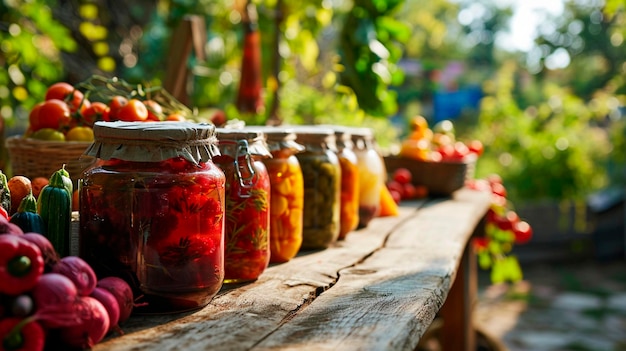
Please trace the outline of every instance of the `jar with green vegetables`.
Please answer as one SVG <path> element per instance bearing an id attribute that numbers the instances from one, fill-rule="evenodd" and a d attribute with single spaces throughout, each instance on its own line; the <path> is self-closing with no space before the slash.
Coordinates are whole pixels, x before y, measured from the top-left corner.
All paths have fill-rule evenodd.
<path id="1" fill-rule="evenodd" d="M 304 180 L 303 242 L 302 249 L 325 249 L 338 240 L 340 228 L 340 202 L 341 170 L 338 158 L 335 153 L 335 135 L 333 129 L 314 126 L 298 126 L 293 128 L 297 136 L 296 141 L 305 146 L 305 150 L 296 156 L 301 166 Z"/>
<path id="2" fill-rule="evenodd" d="M 269 234 L 270 224 L 270 198 L 271 186 L 268 172 L 262 160 L 271 156 L 263 132 L 239 129 L 217 128 L 217 136 L 221 155 L 214 158 L 215 163 L 222 169 L 226 177 L 225 266 L 225 283 L 240 283 L 256 280 L 268 266 L 270 257 Z"/>
<path id="3" fill-rule="evenodd" d="M 95 166 L 85 171 L 80 184 L 80 204 L 79 255 L 93 267 L 98 277 L 117 276 L 126 280 L 133 289 L 135 296 L 143 296 L 142 304 L 134 309 L 138 313 L 176 312 L 200 308 L 208 304 L 222 286 L 224 275 L 224 243 L 225 175 L 211 160 L 219 154 L 214 125 L 181 122 L 159 123 L 129 122 L 97 122 L 94 126 L 95 141 L 85 153 L 98 159 Z"/>

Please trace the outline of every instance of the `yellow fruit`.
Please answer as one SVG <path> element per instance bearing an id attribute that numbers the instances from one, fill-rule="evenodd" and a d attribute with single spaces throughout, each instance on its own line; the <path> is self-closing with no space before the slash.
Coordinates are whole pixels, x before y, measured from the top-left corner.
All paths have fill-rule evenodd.
<path id="1" fill-rule="evenodd" d="M 75 141 L 92 142 L 94 139 L 94 133 L 92 128 L 85 126 L 79 126 L 71 128 L 66 134 L 65 137 L 67 141 Z"/>
<path id="2" fill-rule="evenodd" d="M 39 140 L 54 141 L 64 141 L 66 140 L 65 135 L 61 132 L 57 130 L 50 128 L 42 128 L 32 133 L 29 137 L 35 139 Z"/>

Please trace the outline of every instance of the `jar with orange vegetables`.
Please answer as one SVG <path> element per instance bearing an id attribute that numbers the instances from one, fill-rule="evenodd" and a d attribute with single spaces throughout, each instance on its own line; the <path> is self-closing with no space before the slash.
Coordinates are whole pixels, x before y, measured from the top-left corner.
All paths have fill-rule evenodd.
<path id="1" fill-rule="evenodd" d="M 366 227 L 373 218 L 376 217 L 380 210 L 380 194 L 381 188 L 384 184 L 386 175 L 386 169 L 382 158 L 375 147 L 373 131 L 369 128 L 352 128 L 350 130 L 355 147 L 354 151 L 357 157 L 359 172 L 359 228 Z"/>
<path id="2" fill-rule="evenodd" d="M 240 283 L 256 280 L 268 266 L 270 257 L 269 239 L 270 203 L 270 196 L 271 186 L 268 172 L 262 160 L 271 156 L 263 132 L 238 129 L 217 128 L 217 136 L 221 155 L 216 157 L 214 161 L 223 171 L 226 177 L 225 264 L 225 274 L 224 283 Z"/>
<path id="3" fill-rule="evenodd" d="M 223 173 L 211 160 L 219 154 L 214 126 L 181 122 L 163 123 L 123 122 L 97 122 L 94 126 L 95 141 L 85 153 L 97 159 L 93 167 L 85 171 L 79 184 L 80 204 L 79 254 L 93 267 L 98 277 L 117 276 L 126 280 L 133 289 L 136 297 L 142 295 L 144 304 L 135 308 L 136 313 L 153 313 L 176 312 L 201 308 L 207 304 L 222 286 L 224 275 L 223 249 L 225 178 Z"/>
<path id="4" fill-rule="evenodd" d="M 332 126 L 336 137 L 337 155 L 339 160 L 341 171 L 340 212 L 340 230 L 338 240 L 344 240 L 348 233 L 356 229 L 359 223 L 359 170 L 357 157 L 353 150 L 354 145 L 351 139 L 351 135 L 349 129 L 341 126 Z"/>
<path id="5" fill-rule="evenodd" d="M 270 178 L 271 190 L 270 213 L 270 263 L 277 263 L 287 262 L 297 255 L 302 243 L 302 238 L 304 194 L 303 176 L 299 161 L 295 155 L 303 151 L 305 147 L 295 142 L 296 134 L 290 129 L 283 127 L 260 127 L 250 126 L 245 129 L 261 130 L 265 135 L 269 149 L 272 154 L 272 158 L 264 158 L 263 162 L 267 168 Z"/>
<path id="6" fill-rule="evenodd" d="M 335 153 L 335 137 L 333 129 L 316 126 L 293 126 L 297 136 L 296 141 L 305 146 L 305 151 L 295 154 L 301 166 L 304 180 L 303 240 L 302 249 L 322 249 L 328 247 L 338 240 L 340 225 L 340 200 L 341 170 L 338 158 Z"/>

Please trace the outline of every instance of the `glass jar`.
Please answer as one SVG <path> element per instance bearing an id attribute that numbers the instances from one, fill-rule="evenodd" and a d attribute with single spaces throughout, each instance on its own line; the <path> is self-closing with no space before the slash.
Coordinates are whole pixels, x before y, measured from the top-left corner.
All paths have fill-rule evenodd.
<path id="1" fill-rule="evenodd" d="M 339 126 L 332 126 L 335 133 L 337 154 L 341 169 L 340 213 L 340 230 L 338 239 L 343 240 L 349 232 L 357 229 L 359 222 L 359 170 L 357 157 L 353 150 L 353 144 L 349 129 Z"/>
<path id="2" fill-rule="evenodd" d="M 270 213 L 270 263 L 282 263 L 291 260 L 298 252 L 302 243 L 304 196 L 303 176 L 299 161 L 295 155 L 303 151 L 305 147 L 295 142 L 296 134 L 290 129 L 282 127 L 251 127 L 246 128 L 261 130 L 265 135 L 272 158 L 264 158 L 263 162 L 267 168 L 270 178 L 271 190 Z"/>
<path id="3" fill-rule="evenodd" d="M 93 267 L 98 277 L 117 276 L 126 280 L 134 290 L 135 296 L 143 295 L 142 305 L 135 308 L 135 312 L 142 313 L 176 312 L 200 308 L 208 304 L 222 286 L 224 275 L 223 247 L 225 179 L 223 172 L 211 161 L 218 153 L 214 125 L 179 122 L 158 123 L 98 122 L 94 126 L 95 141 L 85 153 L 98 159 L 96 165 L 84 172 L 80 184 L 80 206 L 79 255 Z"/>
<path id="4" fill-rule="evenodd" d="M 270 257 L 269 240 L 269 215 L 271 186 L 268 172 L 262 160 L 271 156 L 266 144 L 263 132 L 238 129 L 217 128 L 217 135 L 221 155 L 214 159 L 215 163 L 223 170 L 226 177 L 226 211 L 225 234 L 225 283 L 241 283 L 256 280 L 268 266 Z"/>
<path id="5" fill-rule="evenodd" d="M 305 146 L 305 151 L 295 154 L 302 169 L 304 184 L 303 238 L 302 249 L 321 249 L 326 248 L 337 241 L 340 228 L 340 199 L 341 171 L 338 158 L 335 153 L 335 137 L 333 129 L 313 126 L 301 126 L 294 129 L 297 136 L 296 141 Z"/>
<path id="6" fill-rule="evenodd" d="M 378 153 L 374 146 L 374 142 L 373 131 L 369 128 L 351 128 L 352 140 L 354 144 L 354 151 L 357 157 L 360 183 L 359 186 L 359 228 L 363 228 L 367 226 L 372 219 L 377 216 L 380 210 L 380 194 L 385 181 L 386 173 L 385 166 L 381 157 Z"/>

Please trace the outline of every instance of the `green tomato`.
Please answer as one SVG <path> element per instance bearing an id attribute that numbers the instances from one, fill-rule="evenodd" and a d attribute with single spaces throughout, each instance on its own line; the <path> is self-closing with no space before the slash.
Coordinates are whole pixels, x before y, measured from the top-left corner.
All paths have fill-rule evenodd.
<path id="1" fill-rule="evenodd" d="M 42 128 L 32 133 L 29 137 L 34 139 L 50 141 L 66 141 L 65 137 L 63 133 L 57 130 L 50 128 Z"/>

